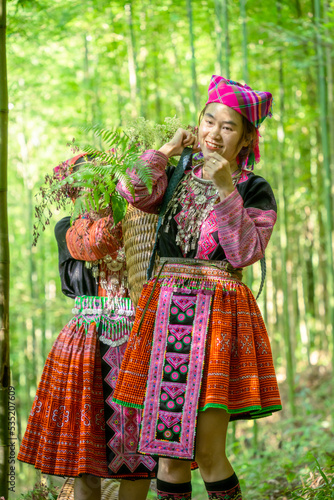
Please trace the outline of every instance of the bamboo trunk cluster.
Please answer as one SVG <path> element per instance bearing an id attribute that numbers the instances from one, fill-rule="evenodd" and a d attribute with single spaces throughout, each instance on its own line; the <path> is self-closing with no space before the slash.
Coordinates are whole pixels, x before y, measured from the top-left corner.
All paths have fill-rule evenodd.
<path id="1" fill-rule="evenodd" d="M 10 442 L 8 413 L 10 377 L 9 350 L 9 254 L 8 231 L 7 198 L 7 168 L 8 146 L 8 101 L 7 78 L 6 47 L 6 0 L 1 0 L 0 5 L 0 495 L 8 498 L 9 461 L 9 442 Z"/>

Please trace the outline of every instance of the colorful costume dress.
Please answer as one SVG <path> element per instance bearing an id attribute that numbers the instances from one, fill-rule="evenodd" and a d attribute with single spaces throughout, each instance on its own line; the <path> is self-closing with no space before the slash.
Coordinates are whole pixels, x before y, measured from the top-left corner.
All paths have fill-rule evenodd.
<path id="1" fill-rule="evenodd" d="M 134 309 L 126 291 L 124 254 L 122 247 L 122 232 L 120 226 L 112 229 L 112 218 L 106 217 L 94 222 L 88 219 L 78 219 L 71 227 L 70 218 L 66 217 L 57 223 L 55 230 L 59 252 L 59 268 L 63 293 L 75 299 L 74 316 L 60 333 L 47 359 L 19 452 L 18 459 L 33 465 L 44 473 L 76 477 L 85 472 L 101 477 L 109 477 L 135 479 L 155 476 L 156 462 L 150 457 L 137 454 L 137 446 L 140 416 L 138 410 L 122 408 L 110 401 L 134 317 Z"/>
<path id="2" fill-rule="evenodd" d="M 231 415 L 231 420 L 259 418 L 281 409 L 281 405 L 268 336 L 261 314 L 252 293 L 240 278 L 240 269 L 262 258 L 276 220 L 276 204 L 270 185 L 261 177 L 243 169 L 233 192 L 221 202 L 213 186 L 208 187 L 204 197 L 201 186 L 201 167 L 193 169 L 190 163 L 177 187 L 165 213 L 159 232 L 158 251 L 160 258 L 160 271 L 145 285 L 139 301 L 133 327 L 114 394 L 114 401 L 128 407 L 144 409 L 138 450 L 142 453 L 193 460 L 197 413 L 208 408 L 222 408 Z M 134 206 L 148 212 L 158 212 L 171 174 L 171 168 L 166 170 L 167 158 L 160 152 L 151 150 L 144 153 L 143 158 L 152 168 L 154 184 L 151 196 L 138 179 L 133 178 L 136 196 Z M 121 185 L 118 190 L 129 202 L 133 201 L 131 194 Z M 192 222 L 198 220 L 199 235 L 192 229 Z"/>

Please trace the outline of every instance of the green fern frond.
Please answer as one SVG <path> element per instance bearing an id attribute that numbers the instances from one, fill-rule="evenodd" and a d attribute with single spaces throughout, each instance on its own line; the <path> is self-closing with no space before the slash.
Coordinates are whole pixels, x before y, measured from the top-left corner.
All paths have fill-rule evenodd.
<path id="1" fill-rule="evenodd" d="M 101 137 L 106 144 L 110 147 L 117 145 L 119 139 L 120 133 L 118 132 L 120 131 L 107 129 L 97 124 L 94 125 L 81 128 L 81 131 L 87 134 L 91 132 L 93 132 L 96 137 Z"/>

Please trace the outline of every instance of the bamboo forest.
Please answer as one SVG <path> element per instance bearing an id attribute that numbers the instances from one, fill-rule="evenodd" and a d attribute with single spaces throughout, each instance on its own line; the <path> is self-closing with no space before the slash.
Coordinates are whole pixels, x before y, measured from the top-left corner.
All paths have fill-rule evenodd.
<path id="1" fill-rule="evenodd" d="M 34 247 L 33 242 L 36 196 L 47 174 L 72 155 L 71 142 L 86 133 L 85 141 L 101 148 L 104 144 L 90 132 L 94 124 L 109 130 L 147 130 L 175 122 L 185 127 L 197 127 L 199 113 L 204 108 L 211 75 L 218 75 L 271 92 L 274 98 L 272 119 L 266 119 L 260 129 L 261 160 L 254 170 L 272 185 L 278 207 L 277 220 L 266 253 L 266 279 L 258 301 L 270 338 L 283 409 L 266 419 L 231 422 L 228 427 L 227 454 L 237 473 L 245 500 L 334 499 L 334 264 L 333 260 L 334 238 L 334 0 L 276 0 L 272 2 L 252 0 L 51 0 L 1 0 L 1 32 L 6 31 L 6 44 L 1 46 L 1 59 L 7 53 L 8 105 L 8 231 L 10 255 L 9 323 L 11 387 L 15 398 L 15 457 L 18 452 L 47 356 L 61 329 L 72 317 L 73 300 L 62 295 L 54 226 L 67 213 L 56 209 Z M 31 465 L 15 460 L 13 490 L 2 456 L 2 476 L 1 497 L 7 499 L 56 499 L 64 482 L 62 477 L 42 474 Z M 244 281 L 256 296 L 261 285 L 261 266 L 258 262 L 244 270 Z M 199 500 L 208 497 L 197 469 L 192 472 L 192 499 Z M 156 499 L 156 481 L 152 481 L 147 499 Z M 7 85 L 1 71 L 1 86 Z M 2 141 L 2 171 L 5 166 Z M 7 109 L 3 99 L 0 108 Z M 1 227 L 5 222 L 1 212 Z"/>

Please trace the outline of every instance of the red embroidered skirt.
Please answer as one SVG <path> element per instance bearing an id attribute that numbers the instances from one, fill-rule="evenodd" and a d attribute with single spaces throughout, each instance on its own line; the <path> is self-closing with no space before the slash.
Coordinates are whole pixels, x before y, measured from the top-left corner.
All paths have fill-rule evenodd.
<path id="1" fill-rule="evenodd" d="M 100 315 L 108 298 L 102 297 L 77 297 L 74 311 L 77 315 L 61 331 L 46 361 L 25 432 L 18 455 L 19 460 L 33 465 L 44 473 L 74 477 L 84 473 L 102 477 L 128 478 L 155 477 L 156 463 L 151 457 L 137 454 L 140 414 L 137 410 L 121 407 L 110 402 L 115 379 L 116 380 L 125 346 L 133 321 L 128 303 L 130 299 L 120 299 L 123 315 L 116 320 Z M 102 363 L 104 376 L 101 370 L 100 344 L 103 351 Z M 107 390 L 107 398 L 103 393 L 103 382 Z M 105 421 L 106 417 L 105 410 L 108 415 L 107 427 Z M 98 329 L 100 323 L 102 328 Z"/>
<path id="2" fill-rule="evenodd" d="M 95 322 L 89 326 L 87 335 L 83 324 L 78 330 L 75 322 L 63 328 L 47 358 L 29 418 L 27 427 L 18 455 L 18 459 L 33 465 L 44 473 L 75 477 L 83 473 L 87 473 L 102 477 L 108 477 L 106 454 L 103 393 L 100 356 Z"/>

